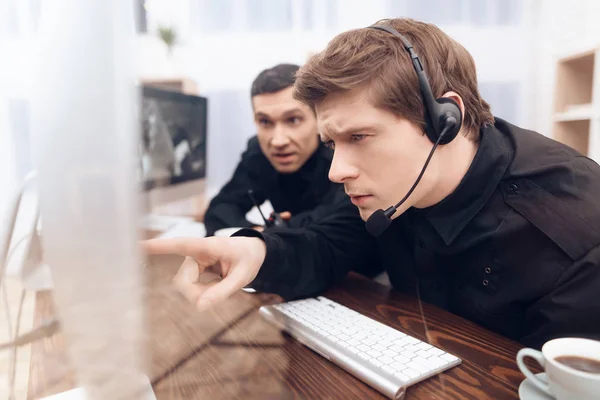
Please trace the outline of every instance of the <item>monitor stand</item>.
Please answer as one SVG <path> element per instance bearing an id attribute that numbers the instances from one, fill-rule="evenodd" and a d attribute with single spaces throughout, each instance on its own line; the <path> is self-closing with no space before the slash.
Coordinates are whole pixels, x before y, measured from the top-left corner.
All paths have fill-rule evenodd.
<path id="1" fill-rule="evenodd" d="M 56 394 L 48 397 L 41 398 L 40 400 L 88 400 L 86 393 L 84 388 L 79 387 L 79 388 L 74 389 Z M 147 376 L 144 375 L 141 380 L 140 385 L 140 396 L 136 397 L 136 399 L 141 400 L 156 400 L 156 397 Z"/>

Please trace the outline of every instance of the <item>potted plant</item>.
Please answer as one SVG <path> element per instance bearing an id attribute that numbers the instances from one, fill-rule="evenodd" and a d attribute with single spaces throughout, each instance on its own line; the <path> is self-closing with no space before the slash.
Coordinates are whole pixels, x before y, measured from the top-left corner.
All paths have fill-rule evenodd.
<path id="1" fill-rule="evenodd" d="M 164 42 L 167 48 L 168 55 L 171 56 L 175 45 L 177 41 L 177 35 L 175 29 L 171 27 L 165 26 L 158 26 L 158 35 L 160 39 Z"/>

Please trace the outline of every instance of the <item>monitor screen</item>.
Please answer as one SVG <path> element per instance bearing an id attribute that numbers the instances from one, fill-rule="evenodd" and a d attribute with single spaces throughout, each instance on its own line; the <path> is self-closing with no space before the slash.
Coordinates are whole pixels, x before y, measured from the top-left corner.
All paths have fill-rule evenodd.
<path id="1" fill-rule="evenodd" d="M 141 163 L 141 177 L 145 191 L 156 187 L 177 184 L 206 177 L 207 98 L 191 95 L 145 86 L 142 89 L 141 120 L 141 139 L 140 143 Z"/>

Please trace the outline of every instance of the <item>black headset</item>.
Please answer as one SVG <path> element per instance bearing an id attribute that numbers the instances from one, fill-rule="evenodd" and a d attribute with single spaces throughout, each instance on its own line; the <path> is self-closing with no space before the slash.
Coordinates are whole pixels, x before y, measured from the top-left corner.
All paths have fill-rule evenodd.
<path id="1" fill-rule="evenodd" d="M 432 143 L 436 143 L 443 130 L 448 127 L 447 131 L 438 144 L 448 144 L 456 137 L 461 127 L 462 121 L 462 113 L 457 103 L 453 100 L 445 97 L 434 99 L 433 94 L 423 67 L 421 62 L 408 39 L 390 26 L 382 25 L 375 25 L 367 27 L 369 28 L 381 30 L 389 33 L 399 38 L 402 42 L 404 48 L 408 52 L 417 75 L 422 96 L 425 111 L 426 133 Z"/>
<path id="2" fill-rule="evenodd" d="M 417 74 L 425 112 L 424 116 L 426 124 L 425 133 L 434 145 L 418 177 L 411 188 L 402 200 L 385 210 L 381 209 L 374 212 L 366 221 L 366 228 L 369 233 L 376 237 L 380 235 L 388 228 L 392 221 L 391 217 L 395 214 L 397 208 L 405 202 L 415 189 L 422 177 L 438 145 L 450 143 L 457 135 L 460 130 L 463 118 L 462 113 L 457 103 L 453 99 L 443 97 L 435 99 L 421 63 L 410 42 L 405 37 L 390 26 L 382 25 L 374 25 L 367 28 L 382 30 L 399 38 L 402 42 L 405 49 L 409 54 L 414 68 Z"/>

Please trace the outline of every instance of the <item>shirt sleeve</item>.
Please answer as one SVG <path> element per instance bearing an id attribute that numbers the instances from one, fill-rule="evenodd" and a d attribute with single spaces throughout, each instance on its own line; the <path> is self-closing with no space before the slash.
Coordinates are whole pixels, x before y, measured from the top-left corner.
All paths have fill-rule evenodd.
<path id="1" fill-rule="evenodd" d="M 261 204 L 267 199 L 260 189 L 260 183 L 257 174 L 252 172 L 252 166 L 257 164 L 253 163 L 247 150 L 242 156 L 242 160 L 238 165 L 231 179 L 211 201 L 204 217 L 204 222 L 208 236 L 212 236 L 217 230 L 230 227 L 250 227 L 254 225 L 246 219 L 246 214 L 253 208 L 253 203 L 248 194 L 248 190 L 253 190 L 253 195 L 258 203 Z"/>
<path id="2" fill-rule="evenodd" d="M 342 280 L 350 270 L 381 269 L 377 255 L 375 239 L 368 234 L 356 208 L 349 201 L 348 204 L 337 204 L 308 226 L 303 228 L 272 228 L 262 234 L 251 229 L 245 229 L 238 232 L 234 236 L 260 237 L 265 241 L 267 250 L 266 257 L 256 279 L 249 286 L 260 291 L 275 293 L 287 300 L 316 295 Z"/>
<path id="3" fill-rule="evenodd" d="M 591 250 L 583 257 L 569 266 L 563 273 L 554 286 L 553 290 L 530 306 L 526 313 L 525 329 L 524 336 L 520 341 L 526 345 L 539 349 L 546 341 L 560 337 L 582 337 L 600 340 L 600 298 L 598 294 L 600 290 L 600 246 Z"/>

